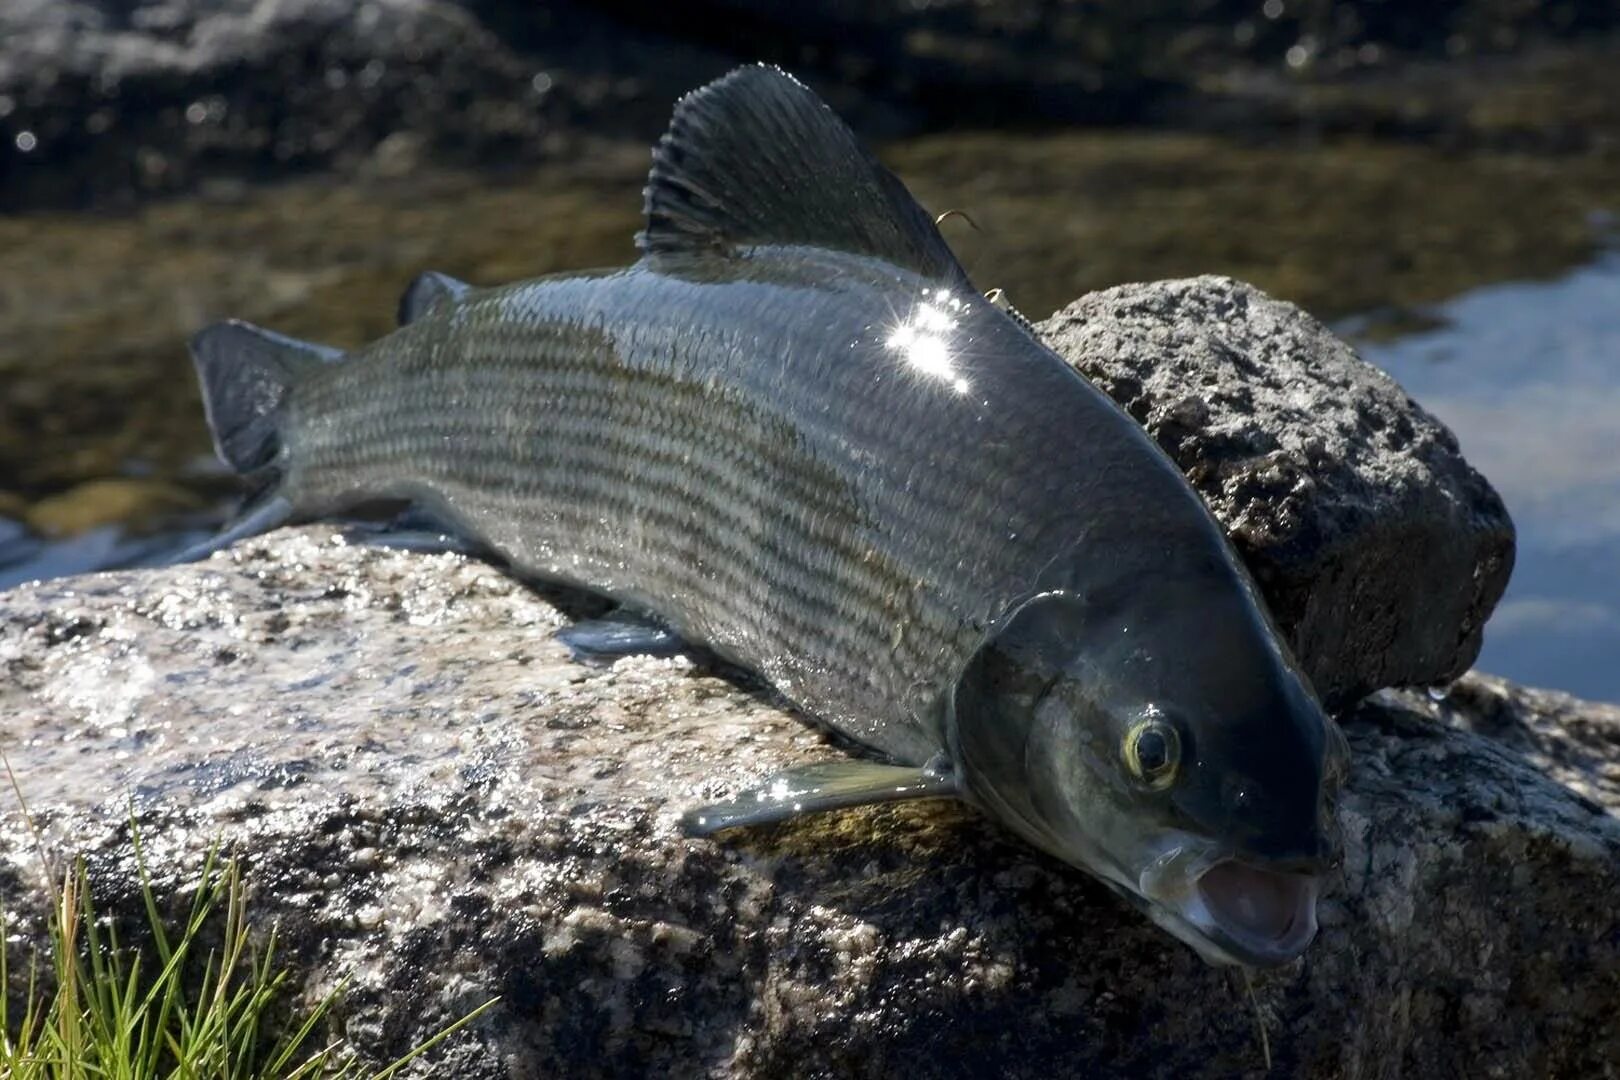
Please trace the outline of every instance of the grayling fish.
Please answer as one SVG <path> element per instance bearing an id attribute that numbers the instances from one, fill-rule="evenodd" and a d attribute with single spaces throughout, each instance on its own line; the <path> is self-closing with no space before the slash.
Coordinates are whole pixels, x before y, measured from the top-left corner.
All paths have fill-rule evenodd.
<path id="1" fill-rule="evenodd" d="M 1290 961 L 1312 940 L 1337 735 L 1284 647 L 1222 530 L 1175 466 L 1133 420 L 971 285 L 925 212 L 812 92 L 775 68 L 743 68 L 682 100 L 654 156 L 636 265 L 483 289 L 424 274 L 406 295 L 397 332 L 346 355 L 233 322 L 202 330 L 193 346 L 219 454 L 264 485 L 260 503 L 226 539 L 380 498 L 411 501 L 502 556 L 519 572 L 588 588 L 766 678 L 799 707 L 885 758 L 796 769 L 684 820 L 695 834 L 842 806 L 913 797 L 960 796 L 1046 851 L 1094 873 L 1212 961 L 1261 965 Z M 622 617 L 612 626 L 574 628 L 574 642 L 613 650 L 658 644 Z"/>

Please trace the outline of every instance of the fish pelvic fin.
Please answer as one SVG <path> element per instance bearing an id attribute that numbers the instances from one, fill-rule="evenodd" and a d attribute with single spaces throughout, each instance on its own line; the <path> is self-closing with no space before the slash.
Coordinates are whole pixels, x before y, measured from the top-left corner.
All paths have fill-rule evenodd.
<path id="1" fill-rule="evenodd" d="M 343 351 L 293 339 L 234 319 L 204 328 L 191 339 L 190 348 L 201 386 L 207 419 L 219 458 L 240 474 L 257 479 L 275 467 L 281 452 L 281 422 L 289 391 L 307 371 L 344 357 Z"/>
<path id="2" fill-rule="evenodd" d="M 654 162 L 644 194 L 646 222 L 636 241 L 644 255 L 692 252 L 739 254 L 752 247 L 810 245 L 881 258 L 945 285 L 968 286 L 968 278 L 933 222 L 900 181 L 862 147 L 852 130 L 810 89 L 777 67 L 761 65 L 739 68 L 683 98 L 675 108 L 670 127 L 654 149 Z"/>
<path id="3" fill-rule="evenodd" d="M 682 831 L 689 836 L 706 836 L 723 829 L 768 824 L 806 815 L 849 807 L 923 798 L 959 797 L 961 793 L 954 772 L 942 756 L 921 767 L 894 766 L 859 760 L 818 763 L 789 769 L 766 778 L 762 783 L 728 800 L 687 810 L 680 819 Z"/>
<path id="4" fill-rule="evenodd" d="M 576 661 L 589 664 L 609 664 L 620 658 L 633 655 L 674 656 L 686 649 L 686 643 L 670 630 L 651 618 L 621 608 L 599 618 L 580 621 L 562 629 L 556 635 L 571 651 Z"/>
<path id="5" fill-rule="evenodd" d="M 407 288 L 398 305 L 398 325 L 403 326 L 413 322 L 442 305 L 452 305 L 460 301 L 472 287 L 466 283 L 439 272 L 427 271 L 418 275 Z"/>

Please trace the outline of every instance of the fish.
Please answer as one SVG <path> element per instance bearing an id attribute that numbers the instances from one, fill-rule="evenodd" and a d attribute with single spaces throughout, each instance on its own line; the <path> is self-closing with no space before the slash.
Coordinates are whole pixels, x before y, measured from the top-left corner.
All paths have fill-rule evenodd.
<path id="1" fill-rule="evenodd" d="M 1316 897 L 1333 859 L 1332 818 L 1345 744 L 1284 643 L 1226 534 L 1175 464 L 1127 413 L 1038 340 L 1002 297 L 979 293 L 922 206 L 812 90 L 777 67 L 745 66 L 682 98 L 654 152 L 634 264 L 481 288 L 429 271 L 406 290 L 396 331 L 351 352 L 300 341 L 237 321 L 203 328 L 191 346 L 218 455 L 254 486 L 246 512 L 215 544 L 381 500 L 412 505 L 504 560 L 515 574 L 591 591 L 620 605 L 614 617 L 565 629 L 570 645 L 597 656 L 695 645 L 762 677 L 799 710 L 864 749 L 864 756 L 785 770 L 681 817 L 693 837 L 853 806 L 920 798 L 960 798 L 1046 853 L 1094 875 L 1211 963 L 1263 967 L 1294 961 L 1316 935 Z"/>

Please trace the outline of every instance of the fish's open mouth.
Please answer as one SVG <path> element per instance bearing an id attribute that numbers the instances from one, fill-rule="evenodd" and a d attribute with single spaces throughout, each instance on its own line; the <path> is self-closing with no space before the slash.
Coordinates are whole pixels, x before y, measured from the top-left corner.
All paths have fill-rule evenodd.
<path id="1" fill-rule="evenodd" d="M 1197 877 L 1194 895 L 1197 901 L 1186 914 L 1222 948 L 1240 962 L 1261 967 L 1284 963 L 1297 957 L 1314 938 L 1317 928 L 1315 906 L 1320 881 L 1313 875 L 1275 870 L 1228 858 L 1215 863 Z"/>
<path id="2" fill-rule="evenodd" d="M 1317 874 L 1275 867 L 1224 854 L 1184 834 L 1171 834 L 1161 856 L 1143 869 L 1134 892 L 1140 905 L 1152 919 L 1213 962 L 1267 968 L 1297 959 L 1311 942 L 1317 931 L 1316 902 L 1321 882 Z"/>

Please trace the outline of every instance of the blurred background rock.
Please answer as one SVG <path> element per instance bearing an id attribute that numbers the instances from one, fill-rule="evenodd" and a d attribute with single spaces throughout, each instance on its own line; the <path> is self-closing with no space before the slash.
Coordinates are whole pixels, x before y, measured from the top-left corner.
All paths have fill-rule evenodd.
<path id="1" fill-rule="evenodd" d="M 1545 68 L 1583 64 L 1580 51 L 1552 47 L 1620 22 L 1620 8 L 1611 3 L 1439 0 L 1335 2 L 1331 0 L 1158 0 L 1129 4 L 1051 0 L 700 0 L 690 3 L 526 3 L 468 0 L 12 0 L 0 16 L 0 111 L 12 150 L 0 175 L 6 206 L 68 205 L 191 188 L 210 177 L 260 177 L 318 167 L 398 171 L 421 160 L 504 166 L 579 152 L 593 138 L 646 142 L 660 131 L 673 98 L 742 60 L 773 60 L 811 79 L 869 134 L 898 135 L 943 128 L 1145 123 L 1288 133 L 1302 123 L 1317 133 L 1358 133 L 1566 151 L 1611 146 L 1620 103 L 1599 68 L 1572 79 L 1563 97 Z"/>
<path id="2" fill-rule="evenodd" d="M 931 209 L 964 208 L 979 229 L 953 219 L 943 227 L 981 287 L 1001 286 L 1036 319 L 1091 289 L 1126 281 L 1222 272 L 1247 280 L 1337 322 L 1459 432 L 1464 449 L 1500 487 L 1521 528 L 1519 575 L 1488 637 L 1484 665 L 1525 680 L 1620 699 L 1620 557 L 1620 279 L 1606 259 L 1620 211 L 1620 3 L 1507 0 L 1102 2 L 873 0 L 526 3 L 480 0 L 9 0 L 0 5 L 0 583 L 161 557 L 223 519 L 233 487 L 211 460 L 183 340 L 204 322 L 232 315 L 343 346 L 386 333 L 403 284 L 426 267 L 485 283 L 631 259 L 647 153 L 676 97 L 742 61 L 774 60 L 806 79 L 861 131 Z"/>

